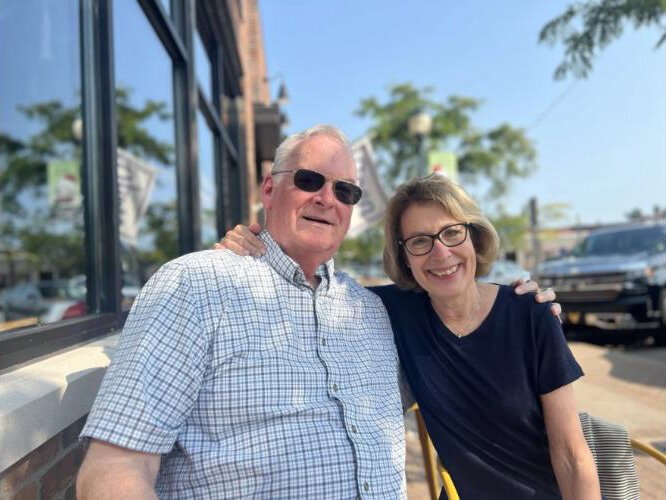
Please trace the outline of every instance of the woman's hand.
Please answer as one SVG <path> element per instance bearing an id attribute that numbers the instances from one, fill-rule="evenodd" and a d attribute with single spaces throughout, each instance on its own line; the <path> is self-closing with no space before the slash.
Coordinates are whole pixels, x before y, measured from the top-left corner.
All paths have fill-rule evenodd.
<path id="1" fill-rule="evenodd" d="M 226 248 L 239 255 L 245 256 L 249 255 L 256 256 L 260 256 L 267 252 L 263 242 L 256 237 L 262 229 L 258 223 L 254 223 L 249 226 L 240 225 L 236 225 L 233 229 L 229 230 L 221 240 L 212 247 L 215 249 L 222 249 Z"/>

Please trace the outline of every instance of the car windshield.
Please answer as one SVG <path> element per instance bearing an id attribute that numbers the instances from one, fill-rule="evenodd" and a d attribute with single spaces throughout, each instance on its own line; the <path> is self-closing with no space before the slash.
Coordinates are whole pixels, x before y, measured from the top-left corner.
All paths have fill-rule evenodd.
<path id="1" fill-rule="evenodd" d="M 645 252 L 650 253 L 666 251 L 666 227 L 647 227 L 645 228 L 628 230 L 609 233 L 595 234 L 591 235 L 582 242 L 581 245 L 574 250 L 574 255 L 583 256 L 628 255 Z"/>

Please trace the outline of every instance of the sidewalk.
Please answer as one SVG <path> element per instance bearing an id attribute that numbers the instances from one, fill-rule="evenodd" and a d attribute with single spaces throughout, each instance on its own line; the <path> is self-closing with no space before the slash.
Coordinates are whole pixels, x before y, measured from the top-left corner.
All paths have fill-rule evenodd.
<path id="1" fill-rule="evenodd" d="M 624 425 L 632 438 L 645 442 L 666 453 L 666 348 L 649 348 L 625 351 L 575 342 L 569 344 L 576 358 L 587 375 L 574 384 L 579 408 L 604 419 Z M 639 453 L 636 458 L 638 472 L 641 485 L 641 500 L 666 499 L 666 468 L 655 460 Z"/>

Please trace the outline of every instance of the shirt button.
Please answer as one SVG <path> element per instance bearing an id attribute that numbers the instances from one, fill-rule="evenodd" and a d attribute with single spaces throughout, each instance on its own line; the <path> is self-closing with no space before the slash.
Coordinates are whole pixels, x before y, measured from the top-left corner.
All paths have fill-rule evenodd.
<path id="1" fill-rule="evenodd" d="M 357 433 L 358 431 L 357 427 L 354 425 L 353 424 L 351 428 L 353 433 Z"/>
<path id="2" fill-rule="evenodd" d="M 370 487 L 370 486 L 366 481 L 363 485 L 363 487 L 365 491 L 369 491 Z"/>
<path id="3" fill-rule="evenodd" d="M 322 338 L 321 340 L 321 344 L 322 346 L 326 346 L 327 342 L 325 338 Z"/>
<path id="4" fill-rule="evenodd" d="M 336 392 L 338 391 L 338 387 L 337 384 L 333 384 L 332 387 L 333 391 Z"/>

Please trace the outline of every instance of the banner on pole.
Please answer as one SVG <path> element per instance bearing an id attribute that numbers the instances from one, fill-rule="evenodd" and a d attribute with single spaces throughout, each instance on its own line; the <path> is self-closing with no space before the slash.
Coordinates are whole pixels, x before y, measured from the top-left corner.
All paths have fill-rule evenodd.
<path id="1" fill-rule="evenodd" d="M 52 161 L 47 164 L 48 203 L 52 214 L 57 218 L 66 219 L 76 216 L 80 211 L 82 203 L 80 164 L 75 161 L 61 161 Z"/>
<path id="2" fill-rule="evenodd" d="M 146 212 L 154 185 L 157 172 L 157 168 L 138 158 L 128 151 L 117 148 L 118 183 L 120 206 L 120 237 L 123 242 L 135 246 L 138 241 L 140 223 Z"/>
<path id="3" fill-rule="evenodd" d="M 376 163 L 370 139 L 365 137 L 353 143 L 352 149 L 357 167 L 359 185 L 363 191 L 363 195 L 359 203 L 353 209 L 350 227 L 346 238 L 355 238 L 371 226 L 377 223 L 383 216 L 386 209 L 388 199 L 380 183 L 376 167 Z"/>
<path id="4" fill-rule="evenodd" d="M 455 182 L 458 182 L 458 165 L 455 153 L 448 151 L 435 151 L 428 154 L 428 168 L 430 172 L 443 175 Z"/>

